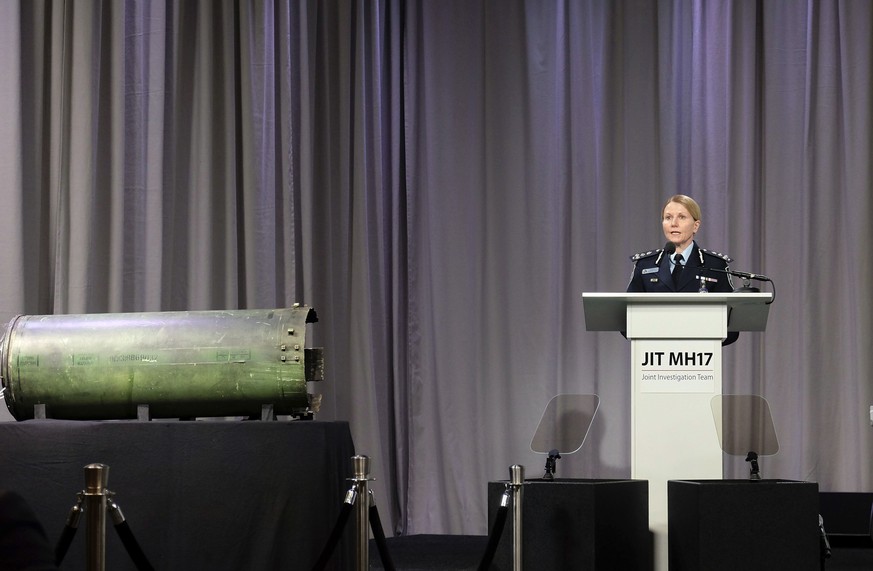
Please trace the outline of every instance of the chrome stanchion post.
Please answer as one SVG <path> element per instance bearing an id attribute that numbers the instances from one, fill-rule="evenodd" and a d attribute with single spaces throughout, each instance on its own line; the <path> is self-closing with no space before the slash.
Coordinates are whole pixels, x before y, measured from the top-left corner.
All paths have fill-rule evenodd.
<path id="1" fill-rule="evenodd" d="M 523 499 L 524 467 L 520 465 L 512 465 L 510 468 L 510 480 L 509 485 L 511 489 L 513 498 L 512 537 L 513 571 L 522 571 L 522 505 Z"/>
<path id="2" fill-rule="evenodd" d="M 86 571 L 105 571 L 105 533 L 107 505 L 107 487 L 109 466 L 103 464 L 95 463 L 85 466 L 85 488 L 84 492 L 85 504 L 86 532 Z"/>
<path id="3" fill-rule="evenodd" d="M 353 476 L 352 480 L 355 484 L 357 500 L 355 504 L 356 516 L 356 536 L 357 540 L 356 549 L 357 571 L 364 571 L 369 569 L 369 489 L 368 485 L 369 479 L 370 460 L 368 456 L 357 455 L 352 457 L 353 471 Z"/>

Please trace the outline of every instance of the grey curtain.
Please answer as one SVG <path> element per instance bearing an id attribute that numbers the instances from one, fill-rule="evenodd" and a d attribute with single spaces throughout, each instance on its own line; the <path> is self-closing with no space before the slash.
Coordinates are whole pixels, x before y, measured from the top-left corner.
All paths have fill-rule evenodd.
<path id="1" fill-rule="evenodd" d="M 865 1 L 522 1 L 90 1 L 0 2 L 0 175 L 2 179 L 0 313 L 69 313 L 282 306 L 301 300 L 320 312 L 311 337 L 327 351 L 328 373 L 321 419 L 350 419 L 357 450 L 372 457 L 378 503 L 386 524 L 403 533 L 486 533 L 486 486 L 518 462 L 536 476 L 546 460 L 528 447 L 547 400 L 559 393 L 597 393 L 602 403 L 583 449 L 559 461 L 559 476 L 612 478 L 629 476 L 629 344 L 618 334 L 585 332 L 581 293 L 623 291 L 631 271 L 628 255 L 663 244 L 658 217 L 662 203 L 675 192 L 693 195 L 704 208 L 700 245 L 732 255 L 735 269 L 767 274 L 778 288 L 766 333 L 747 333 L 725 351 L 725 393 L 763 395 L 772 407 L 781 451 L 760 461 L 765 476 L 818 481 L 822 490 L 859 491 L 873 487 L 871 313 L 873 177 L 873 5 Z M 725 477 L 744 477 L 749 469 L 743 458 L 727 458 Z"/>

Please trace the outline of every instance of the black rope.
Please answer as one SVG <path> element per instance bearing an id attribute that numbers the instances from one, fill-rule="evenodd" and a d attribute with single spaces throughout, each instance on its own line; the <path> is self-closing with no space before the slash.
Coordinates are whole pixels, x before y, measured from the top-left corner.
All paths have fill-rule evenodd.
<path id="1" fill-rule="evenodd" d="M 343 502 L 340 514 L 329 538 L 321 553 L 320 557 L 313 567 L 311 571 L 322 571 L 326 566 L 333 554 L 348 520 L 353 507 L 353 502 Z"/>
<path id="2" fill-rule="evenodd" d="M 114 526 L 129 556 L 130 556 L 138 571 L 154 571 L 154 567 L 150 563 L 133 534 L 127 522 L 124 521 Z"/>
<path id="3" fill-rule="evenodd" d="M 60 566 L 76 534 L 80 518 L 83 511 L 84 494 L 80 492 L 77 496 L 77 502 L 71 509 L 66 520 L 64 528 L 55 549 L 55 561 L 57 566 Z"/>
<path id="4" fill-rule="evenodd" d="M 490 567 L 497 549 L 500 540 L 503 533 L 508 512 L 508 502 L 505 501 L 507 491 L 504 495 L 498 509 L 494 523 L 489 538 L 487 546 L 479 565 L 478 571 L 487 571 Z"/>
<path id="5" fill-rule="evenodd" d="M 820 570 L 825 570 L 825 561 L 831 557 L 831 547 L 825 530 L 822 516 L 819 513 L 818 520 L 820 539 Z"/>
<path id="6" fill-rule="evenodd" d="M 57 566 L 60 566 L 63 561 L 72 542 L 77 532 L 77 528 L 66 524 L 55 549 L 55 562 Z"/>
<path id="7" fill-rule="evenodd" d="M 870 529 L 869 527 L 871 541 L 872 539 L 873 541 L 873 504 L 871 504 L 870 521 Z"/>
<path id="8" fill-rule="evenodd" d="M 369 518 L 376 545 L 385 571 L 395 571 L 394 564 L 389 552 L 381 521 L 375 503 L 371 503 L 369 510 Z"/>

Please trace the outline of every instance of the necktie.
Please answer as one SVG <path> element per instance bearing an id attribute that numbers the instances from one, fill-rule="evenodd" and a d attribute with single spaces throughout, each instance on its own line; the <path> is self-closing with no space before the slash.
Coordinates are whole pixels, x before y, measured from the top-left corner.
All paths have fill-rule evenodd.
<path id="1" fill-rule="evenodd" d="M 678 253 L 673 256 L 674 266 L 672 273 L 672 277 L 674 285 L 678 287 L 679 280 L 683 267 L 683 255 Z"/>

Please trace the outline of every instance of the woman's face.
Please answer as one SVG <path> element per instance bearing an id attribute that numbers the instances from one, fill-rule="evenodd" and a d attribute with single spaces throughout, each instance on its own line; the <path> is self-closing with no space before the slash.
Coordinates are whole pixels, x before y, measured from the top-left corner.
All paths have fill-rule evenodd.
<path id="1" fill-rule="evenodd" d="M 689 246 L 700 225 L 700 221 L 694 219 L 686 207 L 680 203 L 670 202 L 664 209 L 662 219 L 662 225 L 664 233 L 667 239 L 675 245 L 677 252 L 683 250 Z"/>

